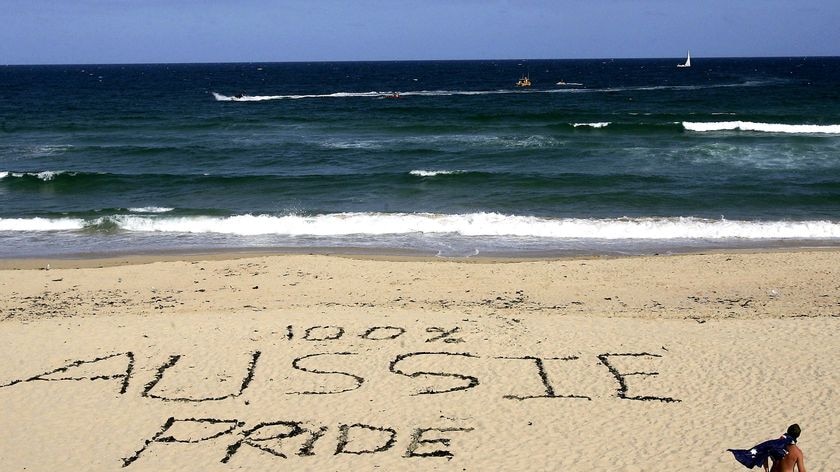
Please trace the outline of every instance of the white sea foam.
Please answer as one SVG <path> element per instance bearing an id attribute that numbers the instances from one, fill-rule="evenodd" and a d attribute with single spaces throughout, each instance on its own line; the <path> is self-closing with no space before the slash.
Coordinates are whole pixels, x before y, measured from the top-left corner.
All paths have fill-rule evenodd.
<path id="1" fill-rule="evenodd" d="M 526 137 L 519 138 L 521 137 L 503 138 L 503 146 L 508 147 L 540 148 L 557 146 L 558 141 L 554 138 L 548 136 L 535 135 Z"/>
<path id="2" fill-rule="evenodd" d="M 500 136 L 489 134 L 456 134 L 450 135 L 418 136 L 402 139 L 398 142 L 419 145 L 439 145 L 447 146 L 453 144 L 472 146 L 487 146 L 495 148 L 541 148 L 553 146 L 557 144 L 557 140 L 550 136 L 533 135 L 531 136 Z"/>
<path id="3" fill-rule="evenodd" d="M 603 128 L 611 124 L 610 122 L 594 122 L 592 123 L 573 123 L 572 126 L 575 127 L 586 127 L 599 128 Z"/>
<path id="4" fill-rule="evenodd" d="M 127 209 L 131 212 L 140 213 L 164 213 L 169 212 L 173 210 L 173 208 L 165 207 L 147 206 L 149 207 L 136 207 Z"/>
<path id="5" fill-rule="evenodd" d="M 699 132 L 720 131 L 729 131 L 733 130 L 776 133 L 803 134 L 840 134 L 840 125 L 785 124 L 748 122 L 744 121 L 726 121 L 724 122 L 683 122 L 682 125 L 686 130 Z"/>
<path id="6" fill-rule="evenodd" d="M 45 171 L 34 174 L 34 175 L 41 180 L 45 181 L 49 181 L 53 180 L 56 176 L 61 174 L 65 172 L 63 171 Z"/>
<path id="7" fill-rule="evenodd" d="M 682 218 L 588 219 L 554 219 L 486 213 L 448 215 L 424 213 L 409 214 L 357 213 L 340 213 L 311 216 L 288 215 L 284 216 L 258 215 L 244 215 L 222 218 L 212 217 L 154 218 L 135 216 L 116 217 L 119 227 L 131 231 L 146 231 L 218 233 L 249 235 L 269 234 L 330 236 L 353 235 L 375 235 L 421 233 L 449 233 L 467 236 L 513 236 L 559 238 L 638 239 L 716 239 L 735 238 L 758 239 L 813 238 L 840 238 L 840 223 L 824 221 L 790 222 L 786 221 L 758 222 Z"/>
<path id="8" fill-rule="evenodd" d="M 80 229 L 86 225 L 112 222 L 125 231 L 173 233 L 211 233 L 235 235 L 336 236 L 362 236 L 416 234 L 451 234 L 465 236 L 496 237 L 531 237 L 565 239 L 647 240 L 700 239 L 707 240 L 734 239 L 756 240 L 769 239 L 840 239 L 840 221 L 744 221 L 720 219 L 713 220 L 688 217 L 658 218 L 613 218 L 609 219 L 545 218 L 494 213 L 449 214 L 415 213 L 338 213 L 308 216 L 294 215 L 242 215 L 226 217 L 197 216 L 181 217 L 169 217 L 157 215 L 120 215 L 97 219 L 93 222 L 67 218 L 55 219 L 34 218 L 26 219 L 0 219 L 0 231 L 40 231 Z"/>
<path id="9" fill-rule="evenodd" d="M 34 218 L 0 218 L 0 231 L 26 231 L 31 232 L 48 231 L 71 230 L 78 230 L 84 227 L 84 220 L 72 218 L 59 218 L 53 219 L 36 217 Z"/>
<path id="10" fill-rule="evenodd" d="M 379 149 L 383 147 L 383 142 L 378 142 L 373 140 L 343 141 L 332 140 L 318 143 L 321 147 L 332 149 Z"/>
<path id="11" fill-rule="evenodd" d="M 31 149 L 30 152 L 32 156 L 49 156 L 53 155 L 57 153 L 63 152 L 74 147 L 71 145 L 40 145 L 42 146 L 37 146 Z"/>
<path id="12" fill-rule="evenodd" d="M 421 177 L 432 177 L 440 175 L 447 175 L 463 173 L 465 171 L 457 170 L 411 170 L 408 174 Z"/>
<path id="13" fill-rule="evenodd" d="M 501 136 L 493 135 L 478 134 L 474 135 L 445 135 L 432 137 L 431 140 L 447 144 L 452 142 L 462 144 L 480 146 L 487 146 L 497 148 L 540 148 L 551 147 L 557 145 L 558 141 L 554 138 L 550 136 L 539 135 L 521 136 Z"/>
<path id="14" fill-rule="evenodd" d="M 542 148 L 556 146 L 558 143 L 557 139 L 550 136 L 537 135 L 525 136 L 502 136 L 486 134 L 452 134 L 448 135 L 431 135 L 351 141 L 343 140 L 330 140 L 316 143 L 322 147 L 333 149 L 381 149 L 396 146 L 435 146 L 448 148 L 454 144 L 462 146 L 475 146 L 500 148 Z"/>
<path id="15" fill-rule="evenodd" d="M 0 179 L 8 177 L 19 178 L 27 176 L 34 177 L 46 182 L 53 180 L 57 176 L 66 173 L 66 171 L 52 171 L 30 172 L 11 172 L 5 171 L 0 173 Z"/>
<path id="16" fill-rule="evenodd" d="M 717 140 L 712 142 L 701 141 L 679 149 L 674 148 L 662 152 L 662 156 L 673 162 L 687 161 L 694 165 L 723 165 L 746 169 L 783 169 L 787 170 L 806 169 L 812 171 L 823 169 L 830 172 L 838 167 L 836 156 L 840 154 L 840 142 L 807 146 L 807 151 L 803 151 L 803 143 L 762 141 L 747 143 L 734 143 L 727 140 Z"/>

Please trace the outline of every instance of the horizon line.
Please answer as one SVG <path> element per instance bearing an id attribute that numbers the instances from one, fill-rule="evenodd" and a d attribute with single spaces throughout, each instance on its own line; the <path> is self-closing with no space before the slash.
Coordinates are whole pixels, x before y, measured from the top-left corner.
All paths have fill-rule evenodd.
<path id="1" fill-rule="evenodd" d="M 633 60 L 679 60 L 685 56 L 674 56 L 672 57 L 620 57 L 566 58 L 505 58 L 483 59 L 383 59 L 343 60 L 293 60 L 283 61 L 275 60 L 261 61 L 257 60 L 247 61 L 208 61 L 186 62 L 81 62 L 37 63 L 13 63 L 2 64 L 3 67 L 32 66 L 62 66 L 147 65 L 207 65 L 230 64 L 298 64 L 321 63 L 384 63 L 407 62 L 477 62 L 500 61 L 596 61 Z M 840 55 L 810 55 L 750 56 L 695 56 L 691 58 L 695 60 L 700 59 L 718 60 L 725 59 L 790 59 L 794 58 L 811 59 L 840 58 Z"/>

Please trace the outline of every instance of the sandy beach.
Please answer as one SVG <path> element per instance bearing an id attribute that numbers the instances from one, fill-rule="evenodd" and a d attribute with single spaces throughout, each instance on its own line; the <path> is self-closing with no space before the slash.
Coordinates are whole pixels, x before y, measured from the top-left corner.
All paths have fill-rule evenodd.
<path id="1" fill-rule="evenodd" d="M 155 255 L 76 260 L 7 260 L 0 263 L 0 461 L 3 470 L 396 470 L 514 470 L 613 471 L 744 470 L 725 449 L 748 447 L 781 434 L 790 423 L 800 423 L 807 470 L 834 470 L 840 457 L 840 370 L 840 251 L 813 249 L 612 258 L 595 257 L 543 260 L 510 260 L 255 254 Z"/>

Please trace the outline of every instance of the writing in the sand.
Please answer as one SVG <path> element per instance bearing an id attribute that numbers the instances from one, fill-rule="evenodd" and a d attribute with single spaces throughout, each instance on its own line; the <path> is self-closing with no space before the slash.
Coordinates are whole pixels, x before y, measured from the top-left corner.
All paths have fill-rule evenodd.
<path id="1" fill-rule="evenodd" d="M 413 351 L 398 354 L 387 359 L 387 365 L 381 365 L 388 373 L 412 380 L 415 386 L 404 392 L 409 396 L 446 394 L 474 389 L 484 382 L 497 382 L 514 390 L 502 395 L 502 399 L 521 400 L 545 398 L 592 400 L 593 396 L 580 387 L 575 390 L 561 391 L 548 374 L 546 364 L 585 362 L 580 356 L 551 357 L 530 355 L 512 356 L 484 356 L 468 352 L 432 351 Z M 242 355 L 242 367 L 237 382 L 220 381 L 213 385 L 177 382 L 178 365 L 186 355 L 174 354 L 151 371 L 151 377 L 141 382 L 138 392 L 141 397 L 163 401 L 182 402 L 214 402 L 243 396 L 252 386 L 260 371 L 258 367 L 265 358 L 263 351 L 256 350 Z M 79 359 L 35 375 L 17 379 L 0 385 L 4 388 L 30 382 L 52 382 L 113 381 L 119 394 L 127 394 L 135 378 L 135 353 L 127 351 L 86 359 Z M 339 395 L 365 388 L 369 380 L 350 368 L 320 367 L 319 362 L 328 361 L 332 366 L 343 359 L 356 358 L 364 355 L 357 352 L 315 352 L 293 358 L 288 367 L 294 371 L 320 376 L 321 384 L 332 386 L 318 389 L 295 389 L 284 393 L 292 395 Z M 663 355 L 647 352 L 599 353 L 595 358 L 603 368 L 600 372 L 615 382 L 614 396 L 622 400 L 670 402 L 680 402 L 676 398 L 631 390 L 627 379 L 636 376 L 658 376 L 656 371 L 625 371 L 615 359 L 630 358 L 652 360 L 661 359 Z M 480 379 L 478 375 L 469 371 L 469 362 L 478 360 L 497 362 L 517 361 L 516 372 L 531 372 L 539 381 L 542 391 L 521 392 L 519 384 L 510 382 L 504 375 Z M 179 385 L 178 394 L 168 393 L 160 386 L 168 381 Z M 202 390 L 202 395 L 189 395 L 190 387 Z M 491 372 L 504 372 L 500 365 Z M 420 367 L 431 362 L 435 367 Z"/>
<path id="2" fill-rule="evenodd" d="M 394 449 L 400 436 L 395 428 L 358 423 L 352 424 L 340 424 L 335 428 L 325 425 L 296 421 L 283 420 L 264 422 L 249 426 L 243 421 L 236 419 L 202 418 L 191 418 L 177 419 L 171 416 L 136 452 L 122 459 L 122 466 L 127 467 L 134 463 L 150 448 L 156 445 L 164 445 L 208 443 L 217 448 L 220 463 L 230 463 L 242 449 L 252 448 L 275 457 L 285 459 L 291 456 L 303 457 L 316 455 L 317 451 L 334 455 L 367 455 L 384 453 Z M 428 458 L 433 457 L 449 459 L 455 456 L 449 448 L 453 436 L 472 431 L 472 427 L 427 427 L 411 429 L 408 443 L 401 450 L 402 456 L 408 458 Z"/>
<path id="3" fill-rule="evenodd" d="M 451 350 L 464 342 L 459 327 L 427 327 L 417 341 L 428 349 L 402 350 L 403 343 L 393 342 L 408 332 L 403 327 L 375 326 L 350 334 L 340 326 L 318 326 L 298 330 L 289 326 L 283 336 L 304 344 L 283 343 L 267 351 L 254 349 L 225 360 L 224 375 L 195 378 L 193 373 L 219 370 L 217 363 L 194 354 L 179 354 L 139 356 L 133 351 L 114 352 L 63 362 L 36 374 L 30 373 L 10 381 L 0 380 L 0 389 L 39 383 L 46 385 L 99 382 L 116 395 L 135 395 L 153 402 L 215 403 L 235 399 L 245 403 L 275 394 L 316 396 L 349 395 L 366 389 L 381 394 L 383 378 L 390 377 L 385 386 L 392 396 L 464 395 L 482 386 L 498 394 L 501 401 L 591 401 L 596 398 L 621 401 L 675 403 L 681 400 L 661 393 L 644 380 L 659 376 L 654 367 L 665 360 L 664 353 L 643 351 L 551 356 L 528 353 L 504 356 L 485 355 L 464 349 Z M 473 430 L 469 425 L 450 426 L 426 425 L 403 432 L 384 424 L 357 424 L 317 425 L 287 418 L 273 418 L 253 424 L 234 418 L 168 418 L 158 431 L 147 436 L 141 447 L 123 459 L 124 468 L 138 461 L 149 448 L 201 443 L 202 447 L 219 448 L 221 463 L 231 462 L 243 448 L 260 451 L 277 458 L 302 457 L 318 454 L 378 454 L 399 451 L 404 458 L 452 458 L 451 438 Z M 355 338 L 354 349 L 327 349 L 340 339 Z M 371 350 L 360 348 L 358 343 L 384 343 L 389 349 Z M 286 372 L 285 382 L 273 382 L 279 372 Z M 207 369 L 194 369 L 202 361 Z M 566 380 L 559 372 L 576 377 Z"/>
<path id="4" fill-rule="evenodd" d="M 287 340 L 299 339 L 305 341 L 337 341 L 355 336 L 366 341 L 392 341 L 407 335 L 408 329 L 397 326 L 376 326 L 370 327 L 359 333 L 349 333 L 343 326 L 327 325 L 320 325 L 303 328 L 287 325 L 284 335 Z M 460 327 L 450 327 L 430 326 L 425 329 L 425 343 L 443 342 L 448 343 L 461 343 L 465 340 L 459 336 Z"/>

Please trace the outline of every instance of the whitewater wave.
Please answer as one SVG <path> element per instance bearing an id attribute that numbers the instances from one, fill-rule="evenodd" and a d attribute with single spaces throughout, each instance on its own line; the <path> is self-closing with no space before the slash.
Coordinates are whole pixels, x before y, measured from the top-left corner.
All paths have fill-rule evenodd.
<path id="1" fill-rule="evenodd" d="M 592 123 L 572 123 L 572 126 L 576 128 L 579 127 L 584 127 L 599 128 L 603 128 L 611 124 L 610 122 L 596 122 Z"/>
<path id="2" fill-rule="evenodd" d="M 764 123 L 741 121 L 725 121 L 723 122 L 682 122 L 683 127 L 687 130 L 698 132 L 721 131 L 731 131 L 735 130 L 746 131 L 774 133 L 801 134 L 840 134 L 840 125 L 786 124 L 768 123 Z"/>
<path id="3" fill-rule="evenodd" d="M 169 212 L 174 210 L 174 208 L 164 207 L 149 206 L 147 207 L 137 207 L 127 209 L 131 212 L 136 213 L 164 213 Z"/>
<path id="4" fill-rule="evenodd" d="M 84 228 L 86 223 L 84 219 L 76 218 L 48 218 L 36 217 L 34 218 L 0 218 L 0 231 L 26 231 L 30 232 L 49 231 L 58 231 L 79 230 Z"/>
<path id="5" fill-rule="evenodd" d="M 62 174 L 75 175 L 66 171 L 52 171 L 30 172 L 14 172 L 4 171 L 0 173 L 0 179 L 8 178 L 9 177 L 16 178 L 29 177 L 33 177 L 46 182 L 53 180 L 57 176 Z"/>
<path id="6" fill-rule="evenodd" d="M 313 215 L 240 215 L 224 217 L 202 216 L 115 215 L 88 220 L 69 218 L 12 218 L 0 219 L 0 231 L 48 231 L 102 228 L 134 232 L 184 233 L 211 233 L 246 236 L 267 235 L 298 236 L 369 236 L 419 234 L 453 234 L 462 236 L 495 237 L 525 237 L 562 239 L 649 240 L 794 239 L 840 239 L 840 222 L 823 220 L 819 221 L 750 221 L 685 217 L 655 218 L 547 218 L 483 212 L 463 214 L 406 213 L 340 213 Z"/>
<path id="7" fill-rule="evenodd" d="M 445 175 L 460 174 L 466 172 L 461 170 L 411 170 L 408 174 L 421 177 L 432 177 L 440 175 Z"/>

